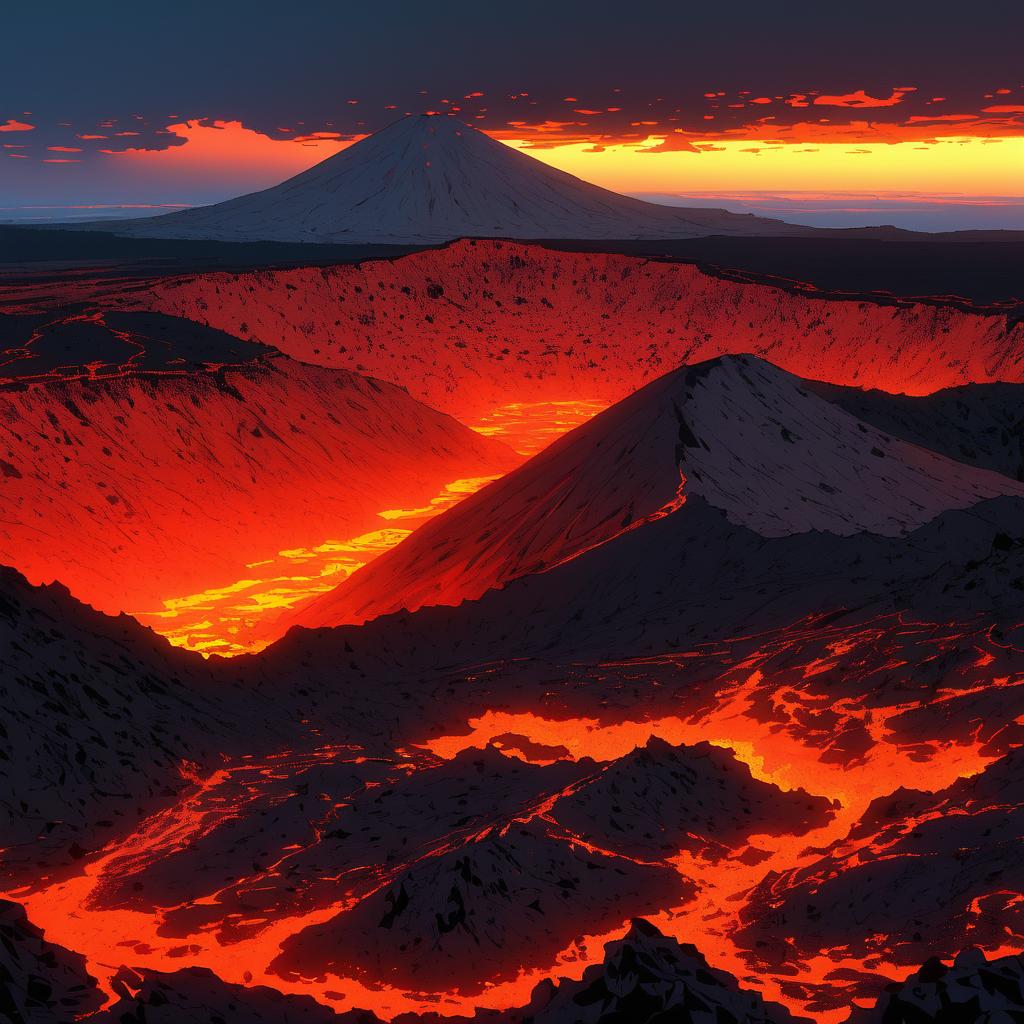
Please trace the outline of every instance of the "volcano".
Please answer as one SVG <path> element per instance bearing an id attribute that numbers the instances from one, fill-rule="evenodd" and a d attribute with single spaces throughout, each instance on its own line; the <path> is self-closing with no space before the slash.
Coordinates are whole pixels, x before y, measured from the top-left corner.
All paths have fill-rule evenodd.
<path id="1" fill-rule="evenodd" d="M 821 532 L 839 536 L 872 533 L 884 536 L 902 536 L 950 509 L 965 508 L 999 495 L 1024 496 L 1024 486 L 992 470 L 973 468 L 873 427 L 810 391 L 805 381 L 753 356 L 726 356 L 670 372 L 560 439 L 539 455 L 438 518 L 336 588 L 286 616 L 279 623 L 320 627 L 362 622 L 393 611 L 476 599 L 489 589 L 522 576 L 546 572 L 620 536 L 674 515 L 695 494 L 732 521 L 766 538 Z"/>
<path id="2" fill-rule="evenodd" d="M 234 241 L 435 244 L 463 237 L 493 237 L 527 239 L 673 239 L 717 235 L 772 235 L 813 233 L 781 222 L 713 209 L 670 208 L 623 196 L 586 182 L 525 155 L 446 115 L 408 116 L 275 187 L 211 206 L 117 225 L 117 233 L 148 237 Z"/>

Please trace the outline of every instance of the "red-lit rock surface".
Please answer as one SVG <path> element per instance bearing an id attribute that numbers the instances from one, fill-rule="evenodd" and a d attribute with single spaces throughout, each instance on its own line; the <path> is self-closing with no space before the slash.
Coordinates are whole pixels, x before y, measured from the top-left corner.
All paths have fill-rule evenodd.
<path id="1" fill-rule="evenodd" d="M 427 504 L 453 480 L 499 474 L 519 461 L 507 448 L 422 405 L 396 386 L 348 372 L 307 365 L 209 330 L 164 317 L 112 315 L 107 319 L 7 322 L 6 329 L 20 331 L 24 356 L 13 359 L 0 398 L 0 469 L 3 473 L 0 557 L 38 583 L 60 578 L 78 596 L 106 611 L 160 611 L 164 600 L 232 584 L 252 574 L 250 564 L 275 557 L 279 551 L 339 541 L 387 526 L 379 511 Z"/>
<path id="2" fill-rule="evenodd" d="M 527 1007 L 538 981 L 566 976 L 549 1005 L 569 1013 L 585 991 L 622 1013 L 680 1011 L 673 997 L 709 999 L 716 1012 L 778 1018 L 755 997 L 693 990 L 666 965 L 661 940 L 626 942 L 650 957 L 639 1002 L 631 968 L 574 985 L 641 912 L 670 940 L 694 943 L 711 967 L 824 1024 L 836 1024 L 924 954 L 909 928 L 920 919 L 951 954 L 965 928 L 993 955 L 1022 949 L 1015 774 L 1024 735 L 1019 712 L 1024 680 L 1024 505 L 1015 476 L 1013 393 L 994 405 L 968 392 L 919 405 L 831 398 L 753 360 L 723 361 L 735 372 L 692 379 L 693 399 L 645 421 L 610 411 L 617 428 L 579 479 L 548 478 L 559 496 L 582 487 L 586 548 L 540 573 L 527 557 L 517 578 L 464 604 L 381 617 L 360 627 L 294 631 L 261 655 L 207 663 L 135 626 L 91 612 L 56 588 L 33 588 L 11 572 L 0 577 L 0 664 L 6 699 L 0 722 L 3 894 L 23 904 L 48 941 L 83 953 L 103 993 L 133 1015 L 161 988 L 163 1013 L 272 1013 L 285 1004 L 244 984 L 392 1019 L 405 1013 L 497 1014 Z M 1012 372 L 1015 337 L 991 318 L 926 308 L 825 303 L 804 298 L 806 309 L 867 311 L 831 348 L 841 378 L 872 338 L 901 339 L 895 364 L 917 380 Z M 702 742 L 716 768 L 691 794 L 715 810 L 670 818 L 677 766 L 637 765 L 653 736 L 685 764 Z M 511 373 L 490 392 L 473 384 L 486 365 L 479 346 L 477 370 L 449 375 L 451 401 L 469 395 L 488 414 L 517 392 Z M 566 501 L 515 521 L 544 556 L 564 543 Z M 982 360 L 962 367 L 925 358 L 942 322 Z M 584 372 L 538 377 L 534 366 L 518 385 L 559 401 Z M 819 352 L 825 334 L 776 305 L 775 331 L 801 324 L 796 352 Z M 180 378 L 181 365 L 162 359 L 130 374 L 142 392 Z M 118 337 L 74 386 L 91 386 L 125 362 Z M 198 352 L 188 373 L 215 386 L 245 376 L 245 368 L 208 368 Z M 637 275 L 695 271 L 633 261 Z M 631 390 L 630 378 L 595 369 L 594 378 Z M 533 463 L 544 467 L 573 445 L 569 437 Z M 557 812 L 559 802 L 587 812 L 568 824 Z M 167 978 L 193 964 L 217 976 Z M 11 393 L 72 385 L 20 382 Z M 729 304 L 707 310 L 707 322 L 728 320 Z M 805 904 L 819 898 L 829 913 L 808 916 Z M 560 908 L 539 922 L 531 903 Z M 625 367 L 629 335 L 612 346 Z M 373 273 L 370 265 L 320 276 Z M 449 303 L 452 281 L 431 302 Z M 928 893 L 950 888 L 946 905 Z"/>
<path id="3" fill-rule="evenodd" d="M 1024 380 L 1024 324 L 1009 325 L 1007 315 L 974 313 L 938 304 L 814 298 L 769 285 L 731 282 L 691 266 L 619 255 L 563 252 L 511 242 L 464 241 L 394 260 L 333 267 L 241 273 L 213 273 L 156 280 L 121 293 L 123 308 L 148 308 L 187 317 L 274 346 L 300 360 L 367 373 L 406 386 L 414 396 L 471 424 L 509 403 L 574 399 L 617 401 L 676 366 L 728 353 L 752 353 L 802 377 L 917 394 L 963 383 Z"/>

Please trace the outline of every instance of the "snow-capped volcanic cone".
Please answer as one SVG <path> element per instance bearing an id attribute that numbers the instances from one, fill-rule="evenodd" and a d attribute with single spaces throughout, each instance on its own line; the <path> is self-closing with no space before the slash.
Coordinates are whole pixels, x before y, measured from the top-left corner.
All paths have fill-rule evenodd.
<path id="1" fill-rule="evenodd" d="M 463 237 L 596 239 L 685 238 L 716 234 L 744 235 L 810 233 L 781 222 L 718 210 L 670 208 L 619 195 L 544 164 L 446 115 L 408 116 L 275 187 L 215 205 L 117 225 L 117 233 L 151 237 L 240 241 L 433 244 Z"/>

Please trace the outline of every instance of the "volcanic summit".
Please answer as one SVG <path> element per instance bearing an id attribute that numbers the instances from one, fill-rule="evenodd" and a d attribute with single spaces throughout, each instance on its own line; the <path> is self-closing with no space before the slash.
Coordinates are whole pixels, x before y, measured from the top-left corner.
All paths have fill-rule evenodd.
<path id="1" fill-rule="evenodd" d="M 524 239 L 674 239 L 716 235 L 777 235 L 809 233 L 782 222 L 713 209 L 691 209 L 662 206 L 617 194 L 542 163 L 449 116 L 424 114 L 405 117 L 276 187 L 210 206 L 117 225 L 117 233 L 149 237 L 207 240 L 348 243 L 436 244 L 462 237 L 491 237 Z"/>

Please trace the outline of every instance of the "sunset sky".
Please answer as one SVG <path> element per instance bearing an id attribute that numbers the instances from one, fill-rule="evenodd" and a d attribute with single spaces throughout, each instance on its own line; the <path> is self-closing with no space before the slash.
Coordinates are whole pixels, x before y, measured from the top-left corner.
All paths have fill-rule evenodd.
<path id="1" fill-rule="evenodd" d="M 613 3 L 421 4 L 185 2 L 161 7 L 102 1 L 5 10 L 7 46 L 0 79 L 0 220 L 96 215 L 91 208 L 203 204 L 269 186 L 334 153 L 407 112 L 444 111 L 565 170 L 615 190 L 671 201 L 762 210 L 821 223 L 901 223 L 923 227 L 1024 227 L 1024 4 L 997 1 L 972 5 L 970 19 L 953 3 L 765 4 Z"/>

